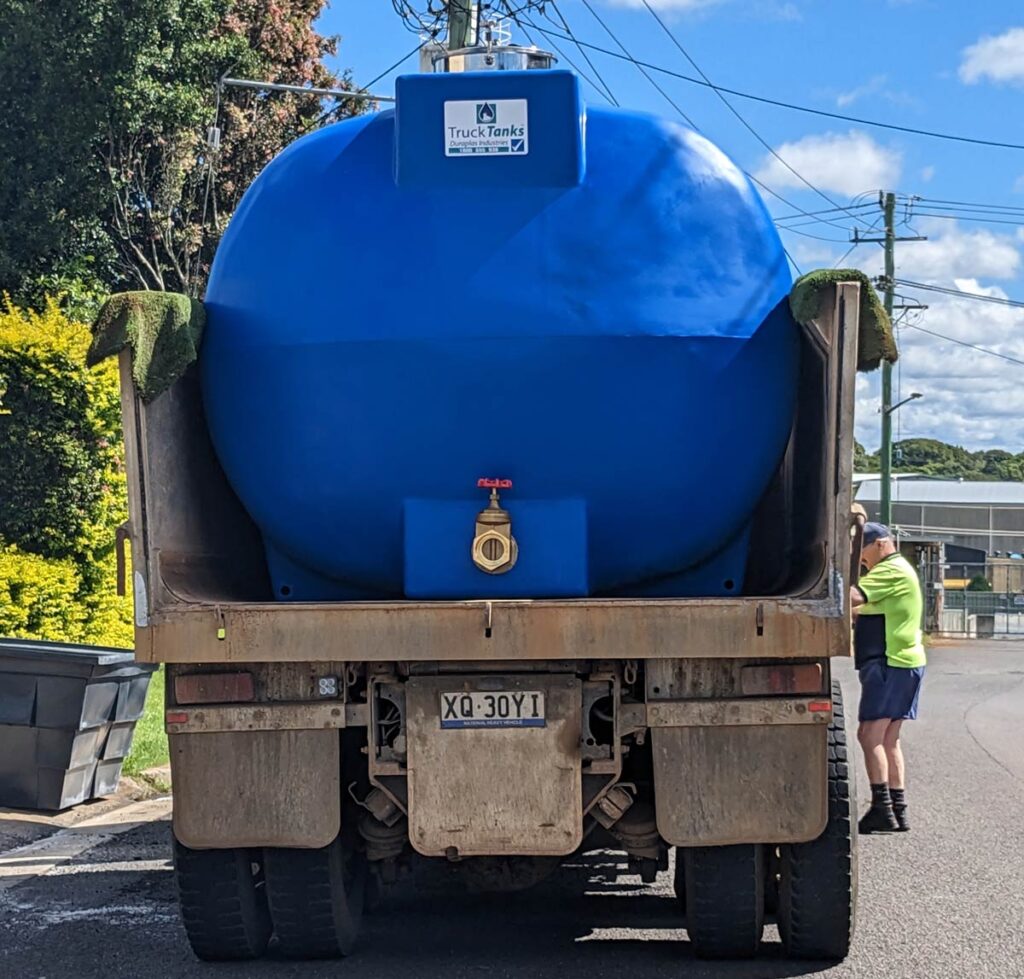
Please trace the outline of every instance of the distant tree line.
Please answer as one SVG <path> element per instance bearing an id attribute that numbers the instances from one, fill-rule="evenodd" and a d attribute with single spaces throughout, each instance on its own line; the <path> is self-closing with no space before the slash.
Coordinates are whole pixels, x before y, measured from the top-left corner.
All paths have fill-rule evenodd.
<path id="1" fill-rule="evenodd" d="M 1000 449 L 987 449 L 973 452 L 960 446 L 953 445 L 934 439 L 917 438 L 899 441 L 894 444 L 893 472 L 916 473 L 936 477 L 977 481 L 994 480 L 1024 481 L 1024 452 L 1016 454 Z M 880 468 L 879 453 L 868 453 L 860 443 L 855 442 L 854 472 L 878 472 Z"/>

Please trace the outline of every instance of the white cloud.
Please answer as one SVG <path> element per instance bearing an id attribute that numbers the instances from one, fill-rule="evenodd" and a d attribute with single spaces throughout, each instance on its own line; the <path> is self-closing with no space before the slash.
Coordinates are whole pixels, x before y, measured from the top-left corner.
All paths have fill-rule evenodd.
<path id="1" fill-rule="evenodd" d="M 828 133 L 810 136 L 776 147 L 776 153 L 808 181 L 820 189 L 852 197 L 864 191 L 893 185 L 897 182 L 901 171 L 901 153 L 876 143 L 870 136 L 860 131 L 852 130 L 847 133 Z M 806 187 L 802 181 L 774 157 L 768 156 L 763 161 L 755 176 L 774 189 Z"/>
<path id="2" fill-rule="evenodd" d="M 934 165 L 930 165 L 923 168 L 920 173 L 921 179 L 924 183 L 930 182 L 934 177 L 936 172 L 936 168 Z"/>
<path id="3" fill-rule="evenodd" d="M 999 83 L 1011 82 L 1024 83 L 1024 27 L 1014 27 L 1000 35 L 983 37 L 977 42 L 964 50 L 959 72 L 960 79 L 967 84 L 975 84 L 984 79 Z"/>
<path id="4" fill-rule="evenodd" d="M 900 409 L 896 421 L 901 438 L 930 437 L 976 449 L 997 447 L 1024 452 L 1024 367 L 952 341 L 972 344 L 1024 361 L 1024 310 L 904 288 L 898 291 L 929 306 L 924 312 L 907 311 L 899 329 L 900 361 L 894 375 L 894 401 L 897 382 L 903 397 L 916 390 L 925 397 Z M 1024 237 L 968 231 L 952 222 L 919 222 L 914 225 L 931 240 L 897 245 L 897 277 L 939 284 L 971 293 L 1006 299 L 1008 291 L 985 280 L 1012 277 L 1023 269 L 1019 249 L 1024 247 Z M 878 448 L 880 429 L 880 371 L 859 377 L 856 394 L 856 437 L 871 450 Z M 881 250 L 876 246 L 859 248 L 849 259 L 872 277 L 882 273 Z M 914 325 L 932 332 L 920 332 Z"/>
<path id="5" fill-rule="evenodd" d="M 950 286 L 957 279 L 975 279 L 979 278 L 1012 279 L 1021 272 L 1021 255 L 1013 236 L 997 234 L 986 230 L 970 231 L 963 230 L 954 222 L 920 220 L 914 227 L 930 239 L 923 242 L 910 242 L 897 246 L 897 273 L 900 277 Z"/>
<path id="6" fill-rule="evenodd" d="M 1022 174 L 1014 181 L 1013 189 L 1015 193 L 1024 193 L 1024 174 Z"/>
<path id="7" fill-rule="evenodd" d="M 901 357 L 894 375 L 894 401 L 897 387 L 903 397 L 916 390 L 925 396 L 901 408 L 895 420 L 899 438 L 928 437 L 966 446 L 971 449 L 1002 448 L 1016 452 L 1024 451 L 1024 366 L 963 345 L 971 344 L 1024 362 L 1024 309 L 997 305 L 900 286 L 899 294 L 929 306 L 925 311 L 902 311 L 898 334 Z M 929 235 L 929 241 L 898 243 L 896 253 L 897 277 L 997 298 L 1022 298 L 1024 230 L 1003 234 L 967 229 L 954 222 L 921 219 L 911 222 L 914 231 Z M 880 371 L 857 377 L 855 431 L 858 440 L 872 451 L 878 448 L 880 436 Z M 786 234 L 786 245 L 804 271 L 832 265 L 845 251 L 843 244 L 830 245 Z M 860 268 L 872 278 L 883 272 L 883 255 L 878 245 L 864 245 L 856 249 L 843 264 Z M 831 236 L 832 230 L 821 227 L 819 233 Z M 1005 289 L 992 280 L 1005 281 Z"/>
<path id="8" fill-rule="evenodd" d="M 876 75 L 867 82 L 848 91 L 840 94 L 836 97 L 836 105 L 840 108 L 847 108 L 863 97 L 878 93 L 883 87 L 886 81 L 886 75 Z"/>

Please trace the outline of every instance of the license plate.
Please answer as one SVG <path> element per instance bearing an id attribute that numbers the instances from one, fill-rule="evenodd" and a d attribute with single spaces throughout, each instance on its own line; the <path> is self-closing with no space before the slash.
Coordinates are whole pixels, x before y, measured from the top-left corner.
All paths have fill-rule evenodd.
<path id="1" fill-rule="evenodd" d="M 542 727 L 546 726 L 544 693 L 540 691 L 503 691 L 441 692 L 441 728 L 446 729 L 522 727 Z"/>

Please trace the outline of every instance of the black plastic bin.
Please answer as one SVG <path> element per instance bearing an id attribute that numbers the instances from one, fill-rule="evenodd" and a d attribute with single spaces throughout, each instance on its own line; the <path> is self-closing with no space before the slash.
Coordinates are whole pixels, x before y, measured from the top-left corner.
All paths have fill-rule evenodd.
<path id="1" fill-rule="evenodd" d="M 57 811 L 116 791 L 123 760 L 129 753 L 136 723 L 142 715 L 153 665 L 136 663 L 131 651 L 100 647 L 18 640 L 0 640 L 0 806 Z"/>

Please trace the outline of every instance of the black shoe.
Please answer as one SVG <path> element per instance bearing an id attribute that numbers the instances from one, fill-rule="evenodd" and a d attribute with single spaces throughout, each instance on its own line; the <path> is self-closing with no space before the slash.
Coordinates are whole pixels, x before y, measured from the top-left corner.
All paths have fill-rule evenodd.
<path id="1" fill-rule="evenodd" d="M 893 811 L 897 824 L 898 831 L 903 832 L 909 832 L 911 827 L 910 826 L 906 807 L 896 808 L 894 807 Z"/>
<path id="2" fill-rule="evenodd" d="M 877 833 L 894 832 L 899 830 L 899 825 L 891 807 L 882 808 L 871 807 L 858 823 L 859 834 L 866 835 Z"/>

